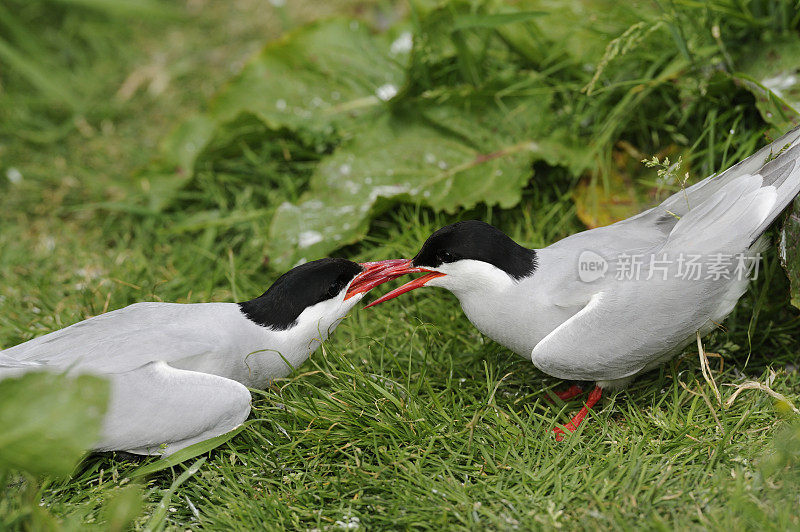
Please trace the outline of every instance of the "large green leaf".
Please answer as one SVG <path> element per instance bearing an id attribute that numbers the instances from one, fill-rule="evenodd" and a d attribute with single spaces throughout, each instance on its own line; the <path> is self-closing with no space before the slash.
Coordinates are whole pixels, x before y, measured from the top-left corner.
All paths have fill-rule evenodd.
<path id="1" fill-rule="evenodd" d="M 244 115 L 255 117 L 272 131 L 290 130 L 307 141 L 341 139 L 341 144 L 318 165 L 300 202 L 278 207 L 270 227 L 270 254 L 274 268 L 286 268 L 300 261 L 320 257 L 363 236 L 371 217 L 402 199 L 449 211 L 483 202 L 509 207 L 519 202 L 521 190 L 531 178 L 535 159 L 582 169 L 585 160 L 553 140 L 552 91 L 534 76 L 509 71 L 510 78 L 501 80 L 501 88 L 516 86 L 506 97 L 488 97 L 456 87 L 439 90 L 405 86 L 405 71 L 414 45 L 414 65 L 437 73 L 432 78 L 459 84 L 468 79 L 483 82 L 480 76 L 453 79 L 450 74 L 455 53 L 462 71 L 476 73 L 481 69 L 479 55 L 497 66 L 509 51 L 499 40 L 491 41 L 495 54 L 479 50 L 486 39 L 476 37 L 490 30 L 485 24 L 476 25 L 466 2 L 455 11 L 438 7 L 421 29 L 426 37 L 418 42 L 407 33 L 373 34 L 359 22 L 334 20 L 308 26 L 265 48 L 211 103 L 208 113 L 182 125 L 164 145 L 179 176 L 149 184 L 161 199 L 192 175 L 197 158 L 212 141 Z M 498 13 L 489 27 L 527 23 L 541 13 Z M 465 23 L 457 30 L 450 28 L 459 20 Z"/>
<path id="2" fill-rule="evenodd" d="M 555 58 L 562 59 L 566 57 L 580 65 L 596 66 L 603 56 L 609 41 L 621 35 L 629 28 L 638 23 L 654 24 L 660 13 L 655 3 L 635 1 L 635 9 L 631 9 L 631 2 L 620 2 L 612 0 L 526 0 L 515 4 L 519 9 L 534 10 L 544 13 L 529 26 L 511 25 L 499 28 L 499 33 L 517 52 L 535 63 L 548 63 Z"/>
<path id="3" fill-rule="evenodd" d="M 387 114 L 374 120 L 353 138 L 320 163 L 302 200 L 296 205 L 285 203 L 276 212 L 270 230 L 271 257 L 277 266 L 284 267 L 322 256 L 343 245 L 357 241 L 364 235 L 373 216 L 401 200 L 415 201 L 433 208 L 452 212 L 459 208 L 469 208 L 481 203 L 511 207 L 520 200 L 521 190 L 532 177 L 532 162 L 542 159 L 550 164 L 579 164 L 581 158 L 551 140 L 540 140 L 550 133 L 547 98 L 540 98 L 534 107 L 529 100 L 501 106 L 487 102 L 483 106 L 437 105 L 427 112 L 418 111 L 422 118 L 405 118 Z"/>
<path id="4" fill-rule="evenodd" d="M 79 376 L 74 378 L 45 372 L 28 373 L 20 378 L 9 378 L 0 380 L 0 470 L 9 469 L 23 470 L 35 474 L 63 475 L 68 473 L 85 452 L 96 442 L 107 405 L 109 391 L 107 383 L 104 379 L 92 376 Z"/>
<path id="5" fill-rule="evenodd" d="M 756 98 L 756 104 L 764 120 L 774 127 L 773 133 L 777 136 L 794 126 L 800 124 L 800 64 L 797 60 L 800 55 L 800 37 L 792 35 L 758 48 L 757 52 L 743 65 L 740 72 L 734 78 L 744 85 Z"/>
<path id="6" fill-rule="evenodd" d="M 383 37 L 374 37 L 365 25 L 357 21 L 336 20 L 307 27 L 269 46 L 244 69 L 213 102 L 212 112 L 217 119 L 230 120 L 243 111 L 255 113 L 270 126 L 317 130 L 326 134 L 332 132 L 332 125 L 348 119 L 391 98 L 404 81 L 405 60 L 408 50 L 402 49 L 393 54 L 388 42 L 383 42 Z"/>
<path id="7" fill-rule="evenodd" d="M 178 169 L 178 179 L 193 172 L 194 164 L 218 127 L 244 113 L 254 114 L 272 129 L 286 128 L 329 137 L 364 113 L 382 105 L 399 91 L 405 79 L 405 66 L 410 50 L 407 45 L 392 45 L 392 37 L 403 40 L 408 36 L 386 35 L 374 36 L 363 23 L 353 20 L 331 20 L 305 26 L 268 45 L 245 66 L 210 103 L 208 112 L 181 125 L 165 142 L 163 148 L 167 162 Z"/>

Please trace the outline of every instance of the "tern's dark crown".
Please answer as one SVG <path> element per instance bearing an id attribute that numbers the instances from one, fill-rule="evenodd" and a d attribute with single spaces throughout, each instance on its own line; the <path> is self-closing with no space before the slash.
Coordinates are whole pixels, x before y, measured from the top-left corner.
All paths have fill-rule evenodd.
<path id="1" fill-rule="evenodd" d="M 429 237 L 413 260 L 414 266 L 435 268 L 444 263 L 449 263 L 464 259 L 471 259 L 486 262 L 504 271 L 511 277 L 517 280 L 531 275 L 536 270 L 537 258 L 535 251 L 519 245 L 504 233 L 490 224 L 476 220 L 467 220 L 446 226 L 436 231 Z"/>
<path id="2" fill-rule="evenodd" d="M 260 325 L 278 330 L 290 329 L 296 322 L 299 316 L 306 308 L 336 296 L 349 285 L 352 280 L 363 270 L 359 264 L 343 259 L 325 258 L 300 265 L 285 273 L 275 281 L 265 293 L 254 299 L 239 303 L 240 309 L 247 318 Z"/>

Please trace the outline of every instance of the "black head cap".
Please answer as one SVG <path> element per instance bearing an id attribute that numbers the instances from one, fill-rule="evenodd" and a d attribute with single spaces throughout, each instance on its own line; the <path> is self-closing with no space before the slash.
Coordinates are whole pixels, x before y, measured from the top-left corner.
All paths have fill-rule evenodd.
<path id="1" fill-rule="evenodd" d="M 292 327 L 301 313 L 308 307 L 336 296 L 363 270 L 359 264 L 343 259 L 325 258 L 300 265 L 287 272 L 277 279 L 267 291 L 257 298 L 239 304 L 242 311 L 249 319 L 262 326 L 283 330 Z"/>
<path id="2" fill-rule="evenodd" d="M 500 230 L 487 223 L 476 220 L 468 220 L 446 226 L 436 231 L 429 237 L 413 260 L 414 266 L 435 268 L 444 263 L 454 262 L 463 259 L 471 259 L 486 262 L 504 271 L 514 279 L 518 280 L 531 274 L 536 269 L 536 255 L 535 251 L 519 245 Z"/>

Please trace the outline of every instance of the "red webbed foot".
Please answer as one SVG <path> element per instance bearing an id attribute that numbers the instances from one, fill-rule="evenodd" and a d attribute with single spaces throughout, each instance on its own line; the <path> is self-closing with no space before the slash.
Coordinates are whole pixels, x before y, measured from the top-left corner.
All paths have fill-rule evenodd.
<path id="1" fill-rule="evenodd" d="M 600 400 L 602 393 L 602 389 L 597 385 L 590 394 L 585 405 L 565 426 L 570 432 L 574 432 L 585 418 L 589 410 Z M 562 441 L 565 434 L 561 428 L 557 427 L 553 429 L 557 441 Z M 563 393 L 569 392 L 572 388 L 571 388 Z"/>
<path id="2" fill-rule="evenodd" d="M 564 391 L 558 392 L 555 395 L 563 401 L 567 401 L 583 393 L 583 388 L 577 385 L 573 385 Z"/>
<path id="3" fill-rule="evenodd" d="M 554 395 L 563 401 L 567 401 L 583 393 L 583 388 L 578 385 L 573 385 L 565 390 L 558 392 L 553 392 Z M 549 395 L 545 395 L 544 399 L 549 402 L 553 404 L 553 399 Z"/>

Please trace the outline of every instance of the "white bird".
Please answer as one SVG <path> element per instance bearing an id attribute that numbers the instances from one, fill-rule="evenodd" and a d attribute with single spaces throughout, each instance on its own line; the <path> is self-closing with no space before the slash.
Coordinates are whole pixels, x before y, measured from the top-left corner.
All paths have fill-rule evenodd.
<path id="1" fill-rule="evenodd" d="M 381 272 L 385 280 L 416 271 L 428 273 L 375 300 L 370 307 L 422 286 L 446 288 L 457 297 L 467 318 L 484 334 L 529 360 L 542 371 L 559 379 L 597 382 L 585 406 L 566 427 L 573 432 L 605 389 L 621 388 L 637 375 L 654 368 L 682 351 L 689 343 L 713 330 L 730 312 L 745 291 L 766 243 L 761 235 L 800 192 L 800 127 L 720 174 L 714 175 L 672 196 L 658 206 L 615 224 L 575 234 L 542 249 L 525 249 L 493 226 L 479 221 L 463 221 L 435 231 L 412 260 Z M 565 399 L 581 393 L 574 385 L 560 396 Z M 557 440 L 563 437 L 561 429 L 556 429 Z"/>
<path id="2" fill-rule="evenodd" d="M 75 324 L 0 352 L 0 379 L 38 370 L 100 375 L 110 379 L 111 397 L 96 450 L 122 450 L 138 454 L 169 454 L 200 441 L 225 433 L 242 424 L 250 412 L 250 394 L 246 387 L 266 388 L 272 379 L 286 376 L 312 354 L 373 285 L 382 270 L 406 261 L 387 261 L 359 264 L 342 259 L 323 259 L 300 265 L 281 276 L 263 295 L 242 303 L 212 303 L 182 304 L 153 302 L 137 303 Z"/>

